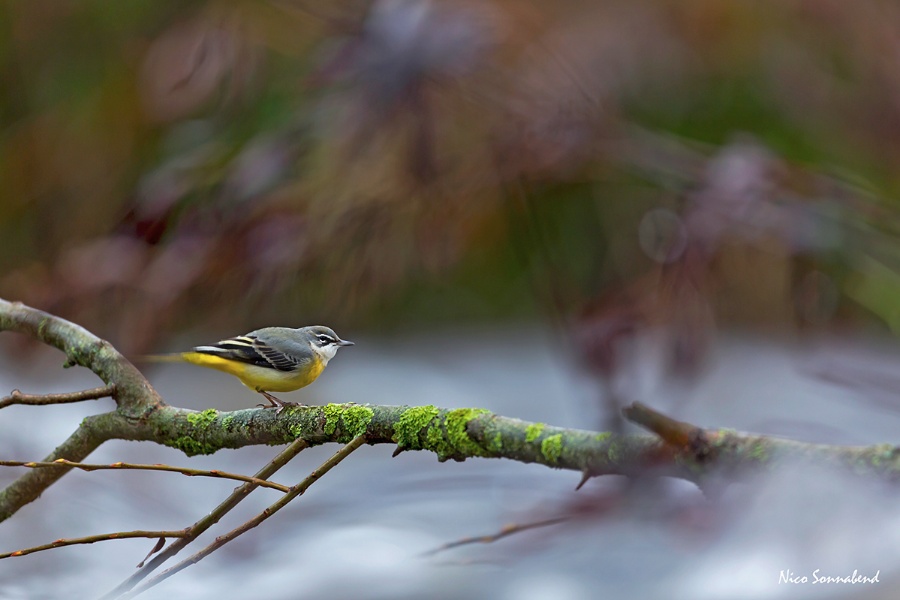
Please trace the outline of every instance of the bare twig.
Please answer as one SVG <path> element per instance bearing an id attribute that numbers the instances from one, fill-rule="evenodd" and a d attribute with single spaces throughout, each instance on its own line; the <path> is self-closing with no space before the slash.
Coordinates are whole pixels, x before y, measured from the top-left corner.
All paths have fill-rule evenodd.
<path id="1" fill-rule="evenodd" d="M 47 544 L 37 546 L 6 553 L 0 553 L 0 559 L 21 556 L 55 548 L 73 545 L 84 544 L 91 544 L 97 542 L 119 539 L 138 538 L 183 538 L 186 534 L 186 530 L 160 531 L 156 531 L 134 530 L 136 531 L 116 532 L 89 536 L 77 538 L 69 538 L 59 539 Z"/>
<path id="2" fill-rule="evenodd" d="M 144 566 L 145 562 L 154 554 L 159 552 L 164 547 L 165 543 L 165 538 L 160 537 L 157 542 L 143 560 L 136 565 L 136 568 L 140 568 Z"/>
<path id="3" fill-rule="evenodd" d="M 269 506 L 256 516 L 224 535 L 218 537 L 208 546 L 174 566 L 161 573 L 130 593 L 123 595 L 124 598 L 131 598 L 147 590 L 187 567 L 198 562 L 222 546 L 262 523 L 281 509 L 294 499 L 302 494 L 314 483 L 358 448 L 365 443 L 365 436 L 358 436 L 327 460 L 302 481 L 291 488 L 289 492 L 276 502 Z"/>
<path id="4" fill-rule="evenodd" d="M 118 462 L 109 464 L 90 464 L 74 462 L 64 459 L 58 459 L 51 462 L 21 461 L 0 461 L 0 466 L 35 468 L 50 468 L 63 466 L 80 469 L 88 472 L 98 470 L 139 470 L 160 471 L 180 473 L 187 476 L 196 476 L 228 479 L 252 483 L 262 487 L 270 488 L 286 493 L 291 489 L 284 485 L 249 476 L 216 470 L 208 470 L 194 469 L 161 464 L 138 464 Z"/>
<path id="5" fill-rule="evenodd" d="M 71 403 L 97 399 L 114 396 L 116 389 L 114 383 L 106 386 L 76 392 L 53 394 L 40 395 L 24 394 L 19 389 L 14 389 L 9 396 L 0 399 L 0 409 L 4 408 L 11 405 L 45 405 Z"/>
<path id="6" fill-rule="evenodd" d="M 208 514 L 186 529 L 187 535 L 175 541 L 136 572 L 105 595 L 102 599 L 116 598 L 130 590 L 164 562 L 176 554 L 197 537 L 216 523 L 254 490 L 258 484 L 248 482 L 234 490 L 227 498 Z M 298 438 L 256 473 L 253 479 L 264 480 L 271 476 L 309 445 L 305 439 Z"/>
<path id="7" fill-rule="evenodd" d="M 688 446 L 703 431 L 698 427 L 691 424 L 673 419 L 639 402 L 634 403 L 622 409 L 623 415 L 629 420 L 649 430 L 659 436 L 663 441 L 677 448 Z"/>
<path id="8" fill-rule="evenodd" d="M 518 524 L 513 523 L 504 526 L 500 531 L 490 535 L 468 537 L 444 544 L 438 547 L 423 553 L 422 557 L 432 556 L 438 553 L 460 546 L 477 543 L 492 543 L 508 536 L 521 532 L 529 530 L 558 524 L 567 520 L 565 517 L 559 517 L 530 523 Z"/>

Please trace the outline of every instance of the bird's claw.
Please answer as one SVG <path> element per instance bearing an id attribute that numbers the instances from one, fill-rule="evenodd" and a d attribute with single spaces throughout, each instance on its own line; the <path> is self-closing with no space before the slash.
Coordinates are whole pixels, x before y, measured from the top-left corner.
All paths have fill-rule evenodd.
<path id="1" fill-rule="evenodd" d="M 287 401 L 282 401 L 276 408 L 275 412 L 276 416 L 279 414 L 287 407 L 305 406 L 299 403 Z"/>
<path id="2" fill-rule="evenodd" d="M 290 401 L 283 401 L 268 393 L 263 391 L 259 391 L 271 404 L 258 404 L 257 407 L 268 408 L 275 408 L 275 414 L 278 415 L 283 411 L 285 407 L 304 406 L 304 404 Z"/>

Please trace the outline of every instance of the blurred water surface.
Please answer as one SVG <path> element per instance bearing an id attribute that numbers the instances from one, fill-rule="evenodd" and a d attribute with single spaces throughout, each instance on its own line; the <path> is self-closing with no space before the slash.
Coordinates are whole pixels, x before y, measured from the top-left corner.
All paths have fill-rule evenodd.
<path id="1" fill-rule="evenodd" d="M 363 447 L 288 507 L 258 528 L 141 596 L 151 598 L 504 598 L 778 598 L 887 597 L 896 586 L 899 562 L 891 551 L 900 541 L 900 514 L 894 489 L 830 471 L 798 467 L 760 474 L 705 498 L 692 484 L 671 480 L 645 484 L 614 508 L 592 514 L 588 507 L 601 503 L 624 482 L 618 477 L 594 479 L 576 494 L 578 474 L 494 459 L 439 464 L 433 455 L 411 451 L 391 460 L 392 446 Z M 546 330 L 520 328 L 466 330 L 388 339 L 354 337 L 358 345 L 340 356 L 321 380 L 295 397 L 312 403 L 345 402 L 485 407 L 507 416 L 589 429 L 600 427 L 595 385 L 573 368 Z M 698 424 L 782 434 L 808 441 L 856 444 L 896 441 L 900 417 L 897 403 L 877 399 L 875 391 L 829 381 L 816 374 L 824 367 L 832 374 L 862 368 L 889 375 L 898 347 L 833 340 L 802 344 L 735 336 L 719 341 L 707 372 L 693 385 L 679 391 L 654 375 L 653 355 L 648 351 L 636 372 L 638 399 Z M 201 517 L 232 490 L 232 482 L 144 472 L 72 472 L 0 527 L 3 551 L 70 537 L 120 530 L 181 528 Z M 147 540 L 121 540 L 54 550 L 0 562 L 0 599 L 94 598 L 127 577 L 153 544 Z M 69 406 L 7 408 L 0 413 L 0 447 L 5 458 L 40 459 L 87 415 L 109 409 L 109 399 Z M 148 373 L 169 403 L 196 408 L 235 409 L 258 401 L 228 376 L 175 364 Z M 193 459 L 150 443 L 110 442 L 101 447 L 87 461 L 164 463 L 252 474 L 278 450 L 257 446 Z M 0 390 L 54 392 L 95 385 L 89 372 L 56 370 L 60 356 L 48 350 L 24 373 L 5 365 L 0 372 Z M 496 532 L 506 523 L 535 521 L 566 513 L 575 515 L 565 524 L 525 532 L 489 545 L 469 545 L 425 558 L 421 554 L 451 540 Z M 779 585 L 779 572 L 790 569 L 796 574 L 880 574 L 881 584 Z M 260 489 L 199 542 L 196 550 L 276 500 L 277 492 Z M 329 446 L 306 450 L 272 479 L 295 484 L 337 449 Z M 0 470 L 5 485 L 19 470 Z"/>

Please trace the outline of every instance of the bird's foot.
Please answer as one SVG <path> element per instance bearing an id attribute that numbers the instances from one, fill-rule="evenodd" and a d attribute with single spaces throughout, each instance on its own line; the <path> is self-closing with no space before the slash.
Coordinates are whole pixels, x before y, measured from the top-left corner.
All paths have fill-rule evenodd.
<path id="1" fill-rule="evenodd" d="M 276 416 L 282 412 L 285 407 L 301 406 L 305 406 L 304 404 L 295 402 L 283 401 L 265 391 L 257 390 L 271 403 L 267 405 L 259 404 L 257 406 L 265 408 L 276 408 L 275 412 Z"/>

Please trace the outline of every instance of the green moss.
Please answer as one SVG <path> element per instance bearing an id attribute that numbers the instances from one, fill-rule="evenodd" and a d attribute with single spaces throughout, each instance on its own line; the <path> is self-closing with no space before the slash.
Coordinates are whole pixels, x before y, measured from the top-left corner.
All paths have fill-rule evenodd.
<path id="1" fill-rule="evenodd" d="M 890 444 L 880 444 L 873 447 L 870 462 L 871 466 L 877 468 L 881 467 L 885 460 L 893 462 L 895 455 L 899 450 Z"/>
<path id="2" fill-rule="evenodd" d="M 503 449 L 502 437 L 502 433 L 497 431 L 491 440 L 489 445 L 489 449 L 492 453 L 499 454 Z"/>
<path id="3" fill-rule="evenodd" d="M 365 433 L 369 424 L 374 416 L 374 412 L 370 407 L 354 404 L 329 404 L 322 407 L 325 418 L 323 430 L 326 435 L 331 436 L 340 428 L 340 436 L 336 441 L 346 442 Z M 295 437 L 301 437 L 305 431 L 303 426 L 299 424 L 291 425 L 290 432 Z"/>
<path id="4" fill-rule="evenodd" d="M 201 412 L 195 412 L 187 414 L 187 421 L 200 430 L 205 430 L 215 421 L 219 414 L 217 410 L 213 409 L 207 409 Z"/>
<path id="5" fill-rule="evenodd" d="M 562 434 L 557 434 L 555 435 L 549 436 L 542 441 L 541 446 L 541 452 L 545 459 L 551 464 L 555 464 L 561 455 L 562 451 Z"/>
<path id="6" fill-rule="evenodd" d="M 328 436 L 333 435 L 344 410 L 341 405 L 333 404 L 328 404 L 323 407 L 323 411 L 325 415 L 325 420 L 324 431 Z"/>
<path id="7" fill-rule="evenodd" d="M 533 442 L 539 438 L 545 427 L 545 423 L 534 423 L 527 426 L 526 431 L 526 442 L 530 443 Z"/>
<path id="8" fill-rule="evenodd" d="M 749 452 L 750 457 L 760 462 L 764 462 L 768 459 L 769 455 L 768 450 L 765 443 L 761 442 L 755 442 L 752 446 Z"/>
<path id="9" fill-rule="evenodd" d="M 609 461 L 614 464 L 619 462 L 620 458 L 620 454 L 619 447 L 617 443 L 613 442 L 614 443 L 610 443 L 607 452 L 607 456 Z"/>
<path id="10" fill-rule="evenodd" d="M 374 415 L 374 411 L 366 406 L 356 405 L 352 405 L 344 409 L 342 419 L 342 429 L 351 439 L 364 434 Z"/>
<path id="11" fill-rule="evenodd" d="M 410 408 L 402 414 L 394 429 L 394 439 L 402 449 L 425 449 L 434 452 L 442 462 L 449 459 L 461 460 L 473 456 L 490 456 L 492 452 L 498 452 L 503 445 L 499 434 L 492 439 L 490 451 L 484 449 L 470 438 L 466 430 L 468 423 L 474 418 L 491 413 L 483 409 L 459 409 L 447 412 L 440 421 L 435 419 L 441 414 L 437 408 L 430 406 Z M 424 430 L 424 443 L 420 440 Z"/>
<path id="12" fill-rule="evenodd" d="M 222 427 L 227 430 L 230 430 L 230 428 L 234 419 L 234 417 L 232 414 L 228 414 L 223 418 L 222 423 Z"/>
<path id="13" fill-rule="evenodd" d="M 212 454 L 216 452 L 218 448 L 200 442 L 188 436 L 182 436 L 172 441 L 165 444 L 182 451 L 189 456 L 193 456 L 203 454 Z"/>
<path id="14" fill-rule="evenodd" d="M 50 324 L 51 320 L 49 317 L 44 317 L 40 319 L 38 324 L 37 331 L 38 338 L 43 339 L 44 337 L 44 329 Z"/>
<path id="15" fill-rule="evenodd" d="M 595 441 L 599 442 L 603 442 L 610 438 L 613 434 L 610 432 L 603 432 L 594 436 Z"/>
<path id="16" fill-rule="evenodd" d="M 725 447 L 733 441 L 736 430 L 727 428 L 718 428 L 714 435 L 710 436 L 713 445 L 717 447 Z"/>
<path id="17" fill-rule="evenodd" d="M 445 443 L 444 434 L 442 426 L 439 424 L 431 424 L 426 431 L 426 436 L 425 447 L 431 449 L 436 449 L 442 447 Z"/>
<path id="18" fill-rule="evenodd" d="M 419 439 L 420 433 L 429 426 L 434 419 L 439 414 L 439 410 L 431 404 L 420 407 L 412 407 L 404 411 L 394 426 L 393 440 L 403 449 L 416 450 L 422 448 Z M 433 439 L 434 435 L 429 428 L 427 439 Z M 442 438 L 440 429 L 437 434 Z"/>
<path id="19" fill-rule="evenodd" d="M 451 452 L 443 454 L 444 457 L 451 457 L 461 459 L 473 456 L 489 456 L 486 451 L 470 438 L 466 430 L 469 421 L 482 415 L 491 414 L 486 409 L 458 409 L 448 412 L 445 418 L 446 428 L 446 438 Z M 439 453 L 439 457 L 443 456 Z"/>

